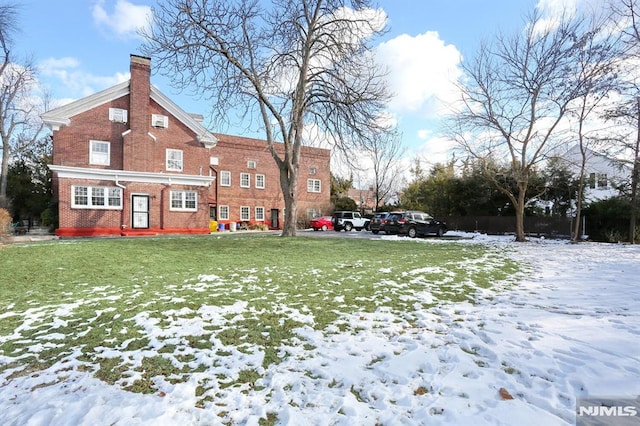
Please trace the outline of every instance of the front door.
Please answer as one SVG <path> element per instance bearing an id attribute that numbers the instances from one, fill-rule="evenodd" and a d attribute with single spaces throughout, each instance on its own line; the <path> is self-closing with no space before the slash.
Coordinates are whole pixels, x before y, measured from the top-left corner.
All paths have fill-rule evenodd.
<path id="1" fill-rule="evenodd" d="M 271 209 L 271 228 L 274 229 L 279 229 L 279 210 L 277 209 Z"/>
<path id="2" fill-rule="evenodd" d="M 149 229 L 149 195 L 132 195 L 132 228 L 139 229 Z"/>

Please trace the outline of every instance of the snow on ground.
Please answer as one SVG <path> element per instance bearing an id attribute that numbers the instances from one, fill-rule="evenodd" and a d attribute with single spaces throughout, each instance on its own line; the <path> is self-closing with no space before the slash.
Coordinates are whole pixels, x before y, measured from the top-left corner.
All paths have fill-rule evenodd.
<path id="1" fill-rule="evenodd" d="M 531 265 L 531 273 L 514 288 L 482 291 L 476 303 L 457 303 L 419 311 L 420 320 L 412 328 L 383 309 L 371 314 L 355 313 L 351 319 L 359 331 L 355 334 L 304 327 L 298 330 L 299 341 L 281 349 L 288 354 L 283 362 L 267 369 L 253 392 L 229 391 L 225 397 L 225 407 L 236 407 L 227 415 L 236 424 L 256 425 L 268 413 L 276 413 L 280 425 L 411 425 L 415 424 L 470 425 L 574 425 L 576 397 L 597 396 L 636 397 L 640 392 L 640 246 L 578 243 L 538 240 L 518 245 L 501 238 L 478 235 L 468 242 L 505 246 L 514 258 Z M 65 380 L 58 382 L 60 364 L 43 372 L 10 380 L 0 374 L 0 423 L 4 425 L 180 425 L 221 424 L 215 410 L 194 408 L 197 379 L 175 385 L 161 382 L 161 392 L 152 396 L 130 393 L 108 385 L 80 371 L 69 370 Z M 430 239 L 425 244 L 448 244 Z"/>

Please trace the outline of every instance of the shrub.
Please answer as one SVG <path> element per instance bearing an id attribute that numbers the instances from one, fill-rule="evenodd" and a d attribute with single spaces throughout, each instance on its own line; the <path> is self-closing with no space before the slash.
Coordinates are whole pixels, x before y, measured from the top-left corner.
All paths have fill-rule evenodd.
<path id="1" fill-rule="evenodd" d="M 12 217 L 8 211 L 8 210 L 0 208 L 0 240 L 3 241 L 7 238 L 12 234 Z"/>

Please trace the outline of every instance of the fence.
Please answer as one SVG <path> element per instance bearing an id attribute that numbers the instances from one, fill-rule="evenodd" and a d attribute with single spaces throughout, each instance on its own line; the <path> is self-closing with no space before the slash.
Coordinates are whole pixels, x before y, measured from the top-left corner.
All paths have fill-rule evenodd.
<path id="1" fill-rule="evenodd" d="M 515 217 L 511 216 L 461 216 L 459 217 L 449 217 L 445 218 L 447 225 L 450 230 L 455 230 L 471 232 L 479 232 L 489 234 L 511 234 L 515 232 Z M 524 223 L 525 233 L 529 235 L 559 238 L 569 238 L 571 234 L 572 218 L 540 217 L 524 217 Z"/>

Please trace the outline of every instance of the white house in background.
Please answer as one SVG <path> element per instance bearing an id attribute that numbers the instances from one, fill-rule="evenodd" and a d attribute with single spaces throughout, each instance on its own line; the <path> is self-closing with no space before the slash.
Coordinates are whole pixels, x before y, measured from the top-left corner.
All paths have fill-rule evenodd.
<path id="1" fill-rule="evenodd" d="M 587 148 L 586 152 L 585 175 L 586 180 L 585 193 L 585 201 L 590 202 L 611 198 L 620 194 L 618 188 L 629 181 L 631 172 L 629 168 L 613 161 L 612 159 Z M 566 163 L 570 171 L 577 176 L 579 175 L 582 161 L 582 156 L 579 145 L 575 145 L 570 149 L 561 157 Z"/>

